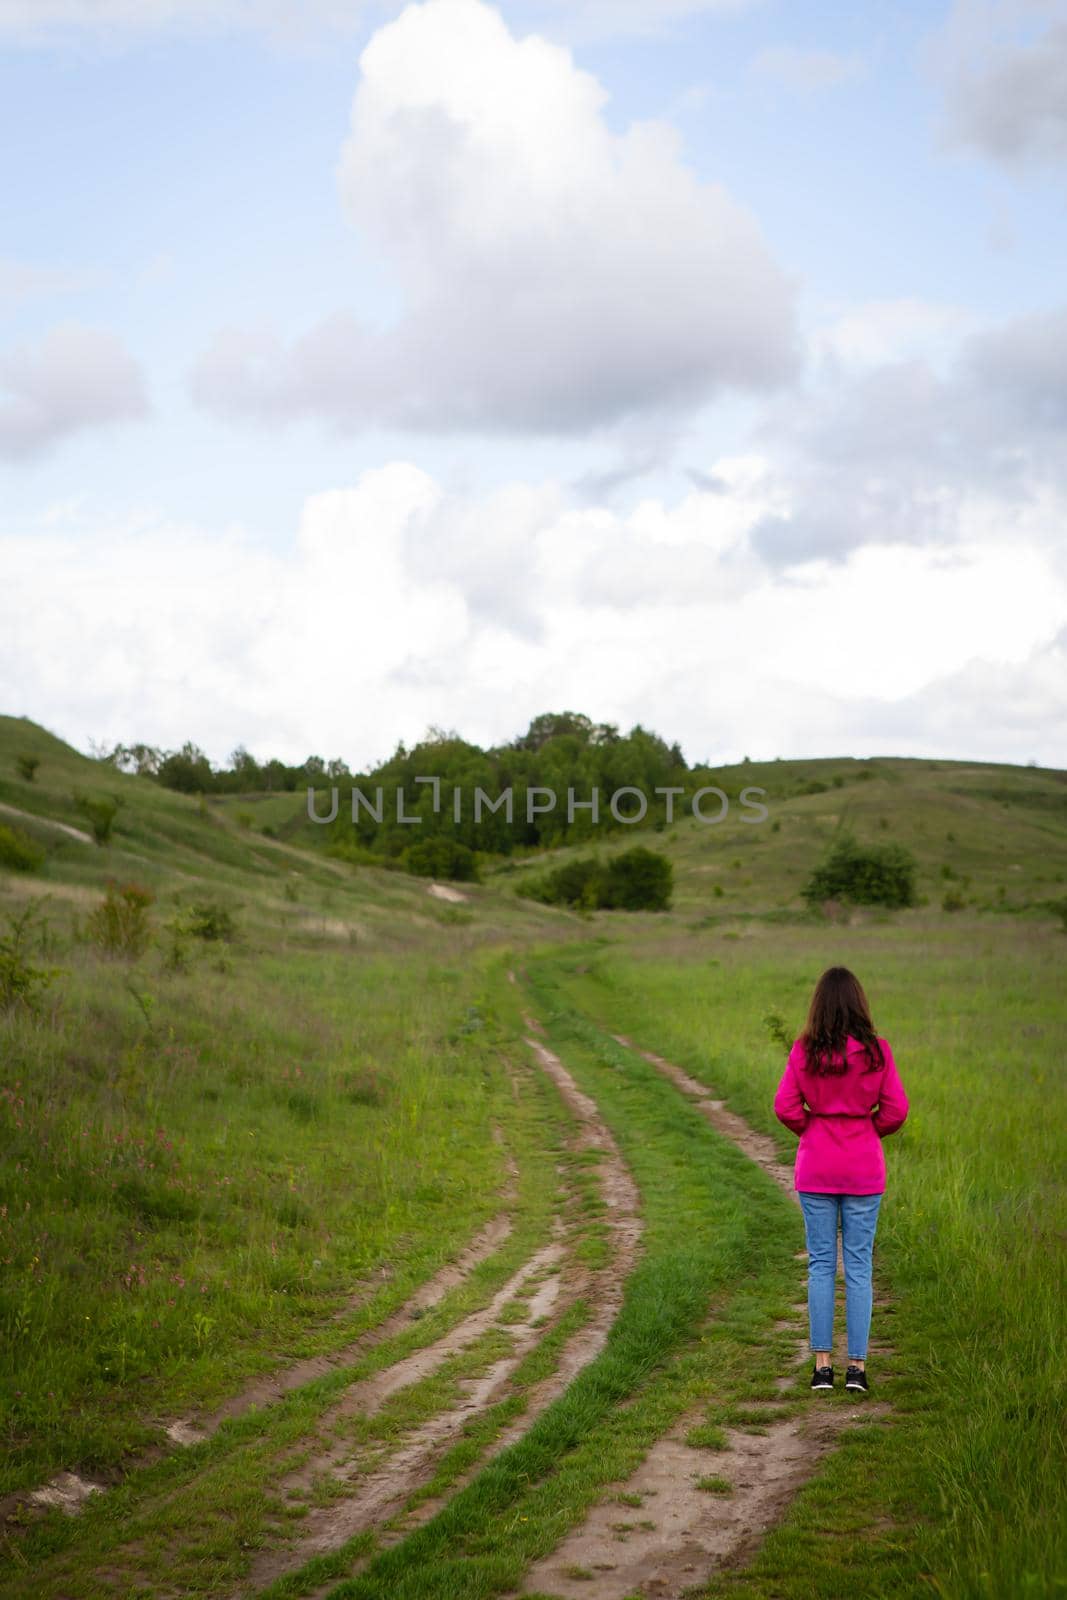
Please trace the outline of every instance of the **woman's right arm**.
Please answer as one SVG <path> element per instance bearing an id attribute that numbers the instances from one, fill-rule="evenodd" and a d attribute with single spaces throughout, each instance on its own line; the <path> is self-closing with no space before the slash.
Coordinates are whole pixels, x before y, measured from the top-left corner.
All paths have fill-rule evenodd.
<path id="1" fill-rule="evenodd" d="M 796 1066 L 802 1047 L 798 1041 L 793 1046 L 775 1096 L 774 1109 L 777 1119 L 797 1134 L 803 1134 L 809 1120 L 809 1114 L 803 1103 L 804 1098 L 796 1074 Z"/>
<path id="2" fill-rule="evenodd" d="M 882 1044 L 885 1066 L 877 1110 L 872 1119 L 874 1127 L 880 1136 L 891 1134 L 903 1124 L 908 1114 L 909 1103 L 899 1076 L 892 1053 L 887 1041 L 882 1040 Z"/>

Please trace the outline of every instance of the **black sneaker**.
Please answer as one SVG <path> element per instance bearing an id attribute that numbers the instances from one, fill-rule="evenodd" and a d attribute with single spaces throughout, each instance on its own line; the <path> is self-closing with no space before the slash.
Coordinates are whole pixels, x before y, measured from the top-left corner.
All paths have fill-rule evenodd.
<path id="1" fill-rule="evenodd" d="M 834 1374 L 832 1366 L 814 1367 L 810 1386 L 812 1390 L 832 1390 L 834 1382 Z"/>
<path id="2" fill-rule="evenodd" d="M 850 1364 L 847 1369 L 845 1386 L 846 1390 L 855 1390 L 867 1393 L 869 1388 L 865 1370 Z"/>

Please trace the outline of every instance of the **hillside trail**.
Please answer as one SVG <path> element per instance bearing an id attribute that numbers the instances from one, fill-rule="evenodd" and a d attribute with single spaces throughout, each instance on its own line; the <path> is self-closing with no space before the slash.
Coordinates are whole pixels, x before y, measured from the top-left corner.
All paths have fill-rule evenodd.
<path id="1" fill-rule="evenodd" d="M 91 834 L 66 823 L 16 807 L 4 802 L 0 802 L 0 814 L 14 817 L 22 821 L 29 821 L 45 828 L 61 833 L 65 836 L 88 845 L 95 845 L 95 840 Z"/>
<path id="2" fill-rule="evenodd" d="M 779 1399 L 743 1405 L 751 1423 L 726 1429 L 727 1449 L 713 1452 L 685 1443 L 690 1429 L 706 1420 L 703 1408 L 686 1413 L 654 1444 L 632 1476 L 606 1495 L 551 1553 L 528 1567 L 520 1592 L 562 1600 L 627 1600 L 637 1595 L 673 1600 L 723 1568 L 739 1566 L 751 1558 L 765 1534 L 781 1519 L 798 1490 L 812 1476 L 843 1430 L 861 1423 L 886 1420 L 889 1406 L 866 1397 L 856 1403 L 826 1405 L 825 1397 L 808 1394 L 796 1412 L 798 1371 L 810 1358 L 806 1327 L 787 1366 L 774 1379 Z M 764 1171 L 798 1205 L 791 1169 L 779 1160 L 773 1139 L 754 1129 L 686 1071 L 657 1054 L 635 1046 L 624 1034 L 610 1035 L 617 1043 L 638 1053 L 687 1095 L 712 1125 Z M 792 1306 L 794 1316 L 771 1325 L 769 1334 L 793 1330 L 807 1310 L 806 1300 Z M 890 1346 L 871 1341 L 871 1354 L 890 1355 Z M 711 1477 L 717 1486 L 713 1492 L 699 1486 Z M 839 1240 L 838 1271 L 843 1272 Z"/>

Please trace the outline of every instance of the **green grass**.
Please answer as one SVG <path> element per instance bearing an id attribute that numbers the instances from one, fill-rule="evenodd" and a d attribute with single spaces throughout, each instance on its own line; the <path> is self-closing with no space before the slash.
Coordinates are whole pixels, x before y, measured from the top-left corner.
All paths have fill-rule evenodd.
<path id="1" fill-rule="evenodd" d="M 6 1444 L 0 1492 L 31 1484 L 70 1457 L 98 1466 L 137 1440 L 140 1409 L 212 1403 L 246 1372 L 316 1345 L 302 1330 L 341 1308 L 354 1283 L 379 1281 L 383 1265 L 396 1269 L 361 1315 L 333 1325 L 335 1343 L 405 1295 L 497 1210 L 503 1172 L 490 1121 L 510 1122 L 509 1103 L 485 1032 L 456 1036 L 471 980 L 454 970 L 369 961 L 361 966 L 360 1000 L 343 1031 L 330 1015 L 352 974 L 335 955 L 266 963 L 250 985 L 242 955 L 226 977 L 206 967 L 191 976 L 141 978 L 153 1001 L 150 1027 L 122 984 L 89 951 L 68 949 L 64 1005 L 45 1027 L 18 1013 L 0 1023 L 15 1079 L 0 1105 L 7 1160 L 0 1181 L 0 1317 Z"/>

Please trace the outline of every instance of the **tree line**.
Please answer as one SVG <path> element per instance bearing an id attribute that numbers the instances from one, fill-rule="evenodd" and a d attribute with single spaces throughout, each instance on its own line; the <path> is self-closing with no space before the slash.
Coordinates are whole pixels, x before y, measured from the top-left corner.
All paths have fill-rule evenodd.
<path id="1" fill-rule="evenodd" d="M 121 770 L 147 776 L 178 792 L 222 795 L 340 789 L 345 797 L 335 821 L 322 827 L 323 839 L 333 848 L 357 856 L 364 851 L 398 862 L 412 851 L 435 856 L 416 870 L 436 870 L 448 875 L 474 875 L 474 854 L 543 848 L 594 838 L 627 827 L 609 811 L 610 796 L 621 788 L 637 788 L 648 798 L 645 827 L 666 822 L 666 802 L 654 789 L 670 785 L 691 792 L 699 776 L 688 768 L 680 746 L 637 724 L 624 734 L 615 723 L 595 721 L 580 712 L 542 712 L 517 738 L 485 750 L 454 732 L 434 727 L 410 750 L 401 740 L 391 756 L 366 773 L 352 773 L 343 760 L 310 756 L 300 764 L 257 760 L 239 745 L 225 765 L 215 767 L 201 748 L 191 741 L 170 752 L 143 744 L 117 745 L 103 757 Z M 371 795 L 380 785 L 387 801 L 381 823 L 365 811 L 353 822 L 347 793 L 354 786 Z M 488 810 L 475 822 L 471 800 L 477 787 L 492 798 L 510 788 L 514 794 L 513 819 Z M 556 809 L 527 819 L 527 790 L 547 787 L 559 797 Z M 567 819 L 566 794 L 569 786 L 580 803 L 599 790 L 600 808 L 596 824 L 588 811 L 578 810 L 573 821 Z M 406 814 L 422 818 L 417 828 L 397 820 L 393 794 L 402 787 Z M 436 811 L 431 787 L 415 780 L 432 775 L 440 780 Z M 456 822 L 453 796 L 460 790 L 464 815 Z M 620 804 L 620 811 L 633 810 L 637 801 Z"/>

